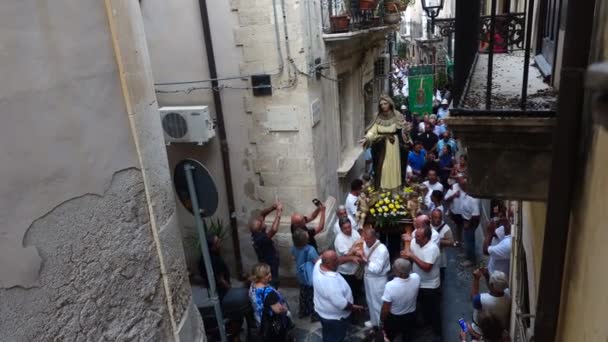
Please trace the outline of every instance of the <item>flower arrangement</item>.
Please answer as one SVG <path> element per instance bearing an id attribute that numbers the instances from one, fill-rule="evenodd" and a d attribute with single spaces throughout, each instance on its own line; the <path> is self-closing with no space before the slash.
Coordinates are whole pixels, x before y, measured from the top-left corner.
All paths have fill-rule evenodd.
<path id="1" fill-rule="evenodd" d="M 357 218 L 362 225 L 366 217 L 372 218 L 375 227 L 384 231 L 388 230 L 392 227 L 396 227 L 405 220 L 415 217 L 423 205 L 424 188 L 415 184 L 396 191 L 377 191 L 371 186 L 365 189 L 360 197 Z"/>
<path id="2" fill-rule="evenodd" d="M 396 224 L 399 221 L 407 218 L 409 214 L 406 205 L 406 199 L 401 194 L 397 193 L 385 192 L 377 193 L 371 188 L 368 195 L 370 199 L 369 204 L 369 215 L 374 218 L 376 227 L 382 228 L 387 226 Z"/>

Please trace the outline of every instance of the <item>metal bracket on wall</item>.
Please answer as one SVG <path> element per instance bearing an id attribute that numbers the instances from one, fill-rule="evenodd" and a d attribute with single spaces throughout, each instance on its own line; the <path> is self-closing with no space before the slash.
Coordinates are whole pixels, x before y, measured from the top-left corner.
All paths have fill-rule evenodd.
<path id="1" fill-rule="evenodd" d="M 593 118 L 596 123 L 600 124 L 603 128 L 608 130 L 608 62 L 606 62 L 593 64 L 587 68 L 585 83 L 585 87 L 592 93 L 592 108 Z"/>

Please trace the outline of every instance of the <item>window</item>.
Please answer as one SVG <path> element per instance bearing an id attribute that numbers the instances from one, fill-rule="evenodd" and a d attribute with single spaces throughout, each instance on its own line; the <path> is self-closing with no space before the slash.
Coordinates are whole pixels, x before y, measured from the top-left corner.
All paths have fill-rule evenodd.
<path id="1" fill-rule="evenodd" d="M 546 78 L 550 78 L 553 73 L 554 68 L 557 45 L 562 2 L 561 0 L 543 0 L 540 4 L 539 14 L 540 12 L 537 41 L 537 55 L 535 58 L 540 70 Z"/>

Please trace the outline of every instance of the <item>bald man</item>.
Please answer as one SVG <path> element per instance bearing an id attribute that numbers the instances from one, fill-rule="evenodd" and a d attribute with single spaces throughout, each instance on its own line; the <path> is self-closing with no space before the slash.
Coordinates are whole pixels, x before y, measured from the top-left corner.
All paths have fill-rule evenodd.
<path id="1" fill-rule="evenodd" d="M 259 262 L 264 262 L 270 266 L 272 275 L 271 285 L 278 289 L 279 283 L 279 255 L 274 245 L 272 238 L 278 231 L 281 216 L 283 208 L 281 203 L 277 202 L 272 206 L 261 211 L 259 215 L 255 216 L 250 223 L 250 228 L 253 245 L 255 251 Z M 271 229 L 269 231 L 265 223 L 266 216 L 275 211 L 276 215 L 273 221 Z"/>
<path id="2" fill-rule="evenodd" d="M 348 284 L 344 279 L 337 271 L 338 265 L 343 261 L 334 251 L 328 250 L 321 254 L 321 258 L 315 265 L 313 271 L 314 304 L 315 310 L 320 317 L 322 328 L 323 342 L 344 341 L 349 325 L 349 317 L 352 311 L 359 311 L 363 309 L 362 306 L 353 304 L 353 298 L 351 290 Z"/>
<path id="3" fill-rule="evenodd" d="M 410 249 L 401 252 L 401 257 L 410 260 L 413 265 L 413 271 L 419 275 L 421 279 L 420 288 L 418 295 L 420 301 L 422 313 L 426 324 L 431 324 L 437 339 L 441 340 L 442 334 L 441 327 L 440 294 L 440 275 L 439 266 L 440 250 L 438 246 L 431 241 L 432 229 L 429 224 L 415 230 L 415 241 L 411 242 Z"/>
<path id="4" fill-rule="evenodd" d="M 297 213 L 292 214 L 291 219 L 291 227 L 292 237 L 295 230 L 298 229 L 304 230 L 308 234 L 309 238 L 308 244 L 310 245 L 318 251 L 317 243 L 315 239 L 315 235 L 323 231 L 325 223 L 325 212 L 326 206 L 321 202 L 314 211 L 308 217 Z M 310 222 L 314 221 L 320 214 L 320 218 L 318 223 L 315 228 L 308 228 L 307 225 Z"/>
<path id="5" fill-rule="evenodd" d="M 414 227 L 417 231 L 419 229 L 423 229 L 426 227 L 431 225 L 431 219 L 426 215 L 420 215 L 415 218 L 414 223 Z M 432 229 L 431 241 L 440 247 L 440 236 L 438 232 Z M 411 241 L 411 243 L 416 243 L 416 240 L 411 236 L 403 233 L 402 237 L 402 241 Z"/>

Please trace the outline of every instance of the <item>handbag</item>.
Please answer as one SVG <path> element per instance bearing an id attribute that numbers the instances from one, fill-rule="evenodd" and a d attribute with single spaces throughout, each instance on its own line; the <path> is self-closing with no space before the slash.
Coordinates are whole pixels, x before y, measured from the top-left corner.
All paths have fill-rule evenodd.
<path id="1" fill-rule="evenodd" d="M 274 290 L 271 289 L 265 293 L 263 301 L 264 303 L 264 307 L 262 314 L 259 335 L 262 339 L 262 341 L 280 341 L 286 339 L 290 329 L 294 326 L 290 318 L 285 314 L 274 314 L 270 306 L 266 304 L 266 299 L 269 293 Z"/>
<path id="2" fill-rule="evenodd" d="M 356 279 L 360 280 L 364 278 L 365 268 L 365 266 L 361 264 L 359 264 L 357 269 L 355 273 L 355 275 Z M 368 260 L 372 255 L 375 250 L 380 244 L 380 243 L 378 240 L 377 243 L 371 248 L 368 256 Z"/>
<path id="3" fill-rule="evenodd" d="M 307 261 L 297 267 L 296 273 L 298 281 L 301 285 L 312 286 L 312 276 L 314 265 L 313 261 L 317 258 L 310 255 L 310 253 L 315 250 L 312 246 L 308 245 L 306 251 L 307 256 L 306 257 Z"/>

